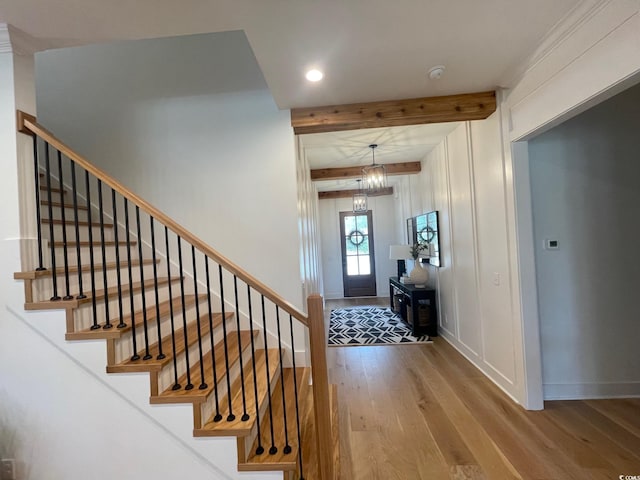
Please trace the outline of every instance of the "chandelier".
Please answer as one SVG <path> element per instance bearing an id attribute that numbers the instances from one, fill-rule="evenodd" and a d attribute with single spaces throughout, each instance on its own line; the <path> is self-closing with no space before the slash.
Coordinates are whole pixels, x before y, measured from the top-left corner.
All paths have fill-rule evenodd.
<path id="1" fill-rule="evenodd" d="M 387 183 L 385 165 L 377 165 L 375 162 L 375 149 L 379 145 L 375 144 L 368 145 L 372 150 L 372 165 L 364 167 L 362 170 L 362 178 L 365 192 L 369 195 L 377 193 L 386 187 Z"/>
<path id="2" fill-rule="evenodd" d="M 367 195 L 362 189 L 361 183 L 361 179 L 358 179 L 358 188 L 357 192 L 353 194 L 353 212 L 356 213 L 362 212 L 366 212 L 368 209 Z"/>

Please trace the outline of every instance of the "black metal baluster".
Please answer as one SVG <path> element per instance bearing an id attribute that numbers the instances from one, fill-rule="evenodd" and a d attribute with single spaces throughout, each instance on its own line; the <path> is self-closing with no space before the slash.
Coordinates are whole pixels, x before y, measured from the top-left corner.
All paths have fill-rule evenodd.
<path id="1" fill-rule="evenodd" d="M 93 241 L 93 234 L 91 226 L 92 222 L 91 206 L 90 183 L 89 172 L 85 170 L 85 179 L 86 197 L 88 209 L 88 229 L 89 247 L 90 257 L 91 291 L 93 322 L 91 328 L 93 330 L 101 328 L 97 321 L 97 312 L 96 293 L 94 260 Z"/>
<path id="2" fill-rule="evenodd" d="M 125 228 L 127 237 L 126 238 L 127 261 L 128 269 L 129 292 L 130 304 L 130 312 L 132 327 L 132 355 L 131 360 L 134 361 L 141 359 L 137 352 L 137 344 L 136 325 L 135 310 L 133 284 L 133 276 L 131 260 L 131 248 L 129 214 L 128 202 L 126 198 L 124 198 Z"/>
<path id="3" fill-rule="evenodd" d="M 70 300 L 74 298 L 70 294 L 69 271 L 67 246 L 66 217 L 64 197 L 64 186 L 62 164 L 62 153 L 57 150 L 58 169 L 59 177 L 60 193 L 61 215 L 63 239 L 63 256 L 64 266 L 65 288 L 66 294 L 63 298 L 63 300 Z"/>
<path id="4" fill-rule="evenodd" d="M 42 233 L 41 218 L 40 185 L 41 187 L 38 157 L 39 159 L 38 151 L 37 136 L 33 134 L 34 171 L 35 177 L 36 214 L 37 218 L 36 220 L 38 251 L 38 264 L 37 271 L 43 271 L 47 269 L 43 265 Z"/>
<path id="5" fill-rule="evenodd" d="M 222 319 L 223 335 L 224 349 L 225 365 L 227 374 L 226 376 L 227 390 L 228 394 L 227 395 L 229 411 L 229 415 L 227 417 L 227 421 L 232 421 L 236 418 L 232 410 L 232 399 L 230 394 L 231 390 L 230 377 L 229 373 L 230 369 L 229 363 L 226 319 L 223 276 L 222 266 L 218 265 L 219 274 L 220 290 L 221 311 Z"/>
<path id="6" fill-rule="evenodd" d="M 213 317 L 211 297 L 210 277 L 209 270 L 209 260 L 207 256 L 205 256 L 205 270 L 207 290 L 207 298 L 209 322 L 210 338 L 214 387 L 214 394 L 216 414 L 214 417 L 214 422 L 218 422 L 222 420 L 222 416 L 220 413 L 219 402 L 217 369 L 216 362 L 214 344 L 213 321 Z"/>
<path id="7" fill-rule="evenodd" d="M 49 299 L 52 301 L 57 301 L 61 299 L 57 291 L 57 283 L 55 249 L 54 223 L 52 211 L 51 180 L 50 161 L 49 144 L 45 141 L 45 160 L 47 184 L 46 186 L 47 190 L 48 212 L 49 220 L 50 245 L 52 268 L 53 296 Z"/>
<path id="8" fill-rule="evenodd" d="M 247 412 L 245 388 L 244 366 L 242 350 L 243 351 L 241 340 L 241 332 L 238 296 L 237 278 L 234 274 L 234 290 L 236 319 L 239 354 L 241 389 L 243 408 L 243 414 L 241 418 L 242 421 L 247 421 L 250 417 Z"/>
<path id="9" fill-rule="evenodd" d="M 71 161 L 72 191 L 73 200 L 74 220 L 76 251 L 77 265 L 78 275 L 79 293 L 75 299 L 82 299 L 87 298 L 83 291 L 82 266 L 81 250 L 79 226 L 78 199 L 77 186 L 75 166 L 75 162 Z"/>
<path id="10" fill-rule="evenodd" d="M 256 414 L 258 447 L 256 449 L 256 454 L 261 455 L 264 451 L 264 447 L 262 446 L 262 442 L 260 418 L 260 411 L 257 384 L 257 373 L 255 358 L 255 346 L 254 337 L 253 320 L 251 294 L 251 287 L 247 283 L 248 312 L 250 329 L 251 339 L 252 366 L 253 370 L 253 378 L 254 394 Z M 268 353 L 265 344 L 265 356 L 268 356 Z"/>
<path id="11" fill-rule="evenodd" d="M 108 276 L 107 269 L 104 229 L 104 214 L 103 205 L 102 182 L 99 178 L 97 181 L 98 191 L 99 215 L 100 239 L 103 277 L 104 295 L 105 317 L 105 324 L 102 329 L 110 329 L 112 326 L 109 316 L 109 298 L 107 276 Z M 91 229 L 93 225 L 89 225 L 89 229 Z"/>
<path id="12" fill-rule="evenodd" d="M 162 345 L 161 320 L 160 315 L 160 306 L 158 286 L 157 265 L 156 256 L 155 239 L 154 218 L 150 215 L 150 225 L 152 248 L 153 273 L 154 277 L 155 306 L 156 313 L 157 335 L 159 348 L 157 357 L 158 361 L 167 357 L 163 352 Z"/>
<path id="13" fill-rule="evenodd" d="M 289 443 L 287 416 L 287 411 L 284 376 L 283 363 L 282 348 L 281 331 L 279 311 L 279 307 L 275 304 L 276 312 L 277 333 L 278 339 L 278 347 L 280 366 L 280 371 L 283 412 L 284 427 L 285 441 L 285 446 L 282 453 L 286 454 L 291 453 L 292 449 Z M 292 351 L 292 356 L 296 353 Z"/>
<path id="14" fill-rule="evenodd" d="M 196 320 L 199 354 L 201 381 L 201 383 L 198 389 L 203 390 L 209 387 L 205 381 L 204 366 L 202 343 L 202 338 L 200 320 L 200 311 L 198 297 L 197 272 L 196 261 L 195 248 L 192 244 L 191 251 L 193 272 L 194 292 L 195 298 Z"/>
<path id="15" fill-rule="evenodd" d="M 269 450 L 269 454 L 274 455 L 278 450 L 275 443 L 273 420 L 272 397 L 271 388 L 269 380 L 269 366 L 268 355 L 265 356 L 266 364 L 266 373 L 268 392 L 268 405 L 270 424 L 271 446 Z M 263 325 L 263 335 L 265 347 L 265 352 L 268 348 L 266 317 L 264 295 L 261 295 L 261 306 Z M 280 380 L 284 382 L 284 379 Z"/>
<path id="16" fill-rule="evenodd" d="M 186 372 L 187 378 L 187 385 L 185 386 L 185 390 L 190 390 L 194 388 L 194 386 L 191 381 L 191 377 L 189 357 L 189 348 L 187 326 L 186 309 L 185 302 L 184 279 L 181 242 L 181 238 L 178 234 L 177 238 L 178 244 L 179 266 L 180 284 L 182 307 L 183 326 L 183 330 L 185 349 Z"/>
<path id="17" fill-rule="evenodd" d="M 169 280 L 168 285 L 170 317 L 171 333 L 172 345 L 173 361 L 174 377 L 174 384 L 171 390 L 179 390 L 181 386 L 178 381 L 178 376 L 175 333 L 172 288 L 171 275 L 169 242 L 168 227 L 164 226 L 165 236 L 166 259 L 167 265 L 167 276 Z"/>
<path id="18" fill-rule="evenodd" d="M 299 408 L 298 396 L 297 375 L 295 356 L 294 334 L 293 331 L 293 320 L 291 315 L 289 315 L 290 319 L 290 325 L 291 345 L 292 355 L 294 386 L 295 409 L 296 413 L 296 421 L 298 444 L 298 451 L 300 471 L 300 480 L 304 480 L 303 469 L 302 452 L 301 433 L 300 429 Z"/>
<path id="19" fill-rule="evenodd" d="M 136 216 L 136 224 L 138 248 L 139 262 L 140 282 L 142 305 L 144 337 L 145 349 L 145 354 L 142 360 L 148 360 L 152 358 L 150 354 L 149 345 L 148 322 L 146 306 L 146 297 L 144 277 L 143 258 L 140 217 L 139 208 L 136 204 L 135 208 Z"/>
<path id="20" fill-rule="evenodd" d="M 122 289 L 121 276 L 121 269 L 120 260 L 119 243 L 117 206 L 115 189 L 111 189 L 112 194 L 111 196 L 113 216 L 114 231 L 115 253 L 118 299 L 118 306 L 119 322 L 116 328 L 124 328 L 128 325 L 124 322 L 123 309 Z"/>

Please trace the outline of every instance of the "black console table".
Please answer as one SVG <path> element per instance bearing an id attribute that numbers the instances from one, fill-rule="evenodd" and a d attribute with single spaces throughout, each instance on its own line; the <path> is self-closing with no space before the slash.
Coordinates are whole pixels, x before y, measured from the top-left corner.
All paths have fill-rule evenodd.
<path id="1" fill-rule="evenodd" d="M 437 325 L 436 290 L 429 288 L 418 288 L 411 284 L 404 284 L 399 281 L 398 277 L 390 277 L 390 297 L 391 309 L 400 315 L 402 319 L 412 329 L 412 335 L 417 336 L 426 335 L 433 336 L 437 336 Z"/>

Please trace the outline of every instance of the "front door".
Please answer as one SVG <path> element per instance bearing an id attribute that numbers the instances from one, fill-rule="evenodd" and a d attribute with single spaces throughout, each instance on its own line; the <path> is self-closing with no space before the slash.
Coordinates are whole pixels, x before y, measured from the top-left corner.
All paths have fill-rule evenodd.
<path id="1" fill-rule="evenodd" d="M 340 212 L 340 223 L 344 292 L 344 297 L 367 296 L 373 296 L 377 295 L 376 288 L 374 253 L 374 244 L 372 222 L 372 213 L 370 210 L 365 213 Z"/>

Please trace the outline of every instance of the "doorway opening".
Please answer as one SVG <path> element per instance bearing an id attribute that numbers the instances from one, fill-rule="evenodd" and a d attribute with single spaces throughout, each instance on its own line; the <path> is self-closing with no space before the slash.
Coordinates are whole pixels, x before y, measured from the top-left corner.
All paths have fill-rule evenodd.
<path id="1" fill-rule="evenodd" d="M 344 297 L 364 297 L 377 295 L 376 282 L 374 241 L 372 223 L 372 210 L 362 213 L 340 212 L 340 230 Z"/>

